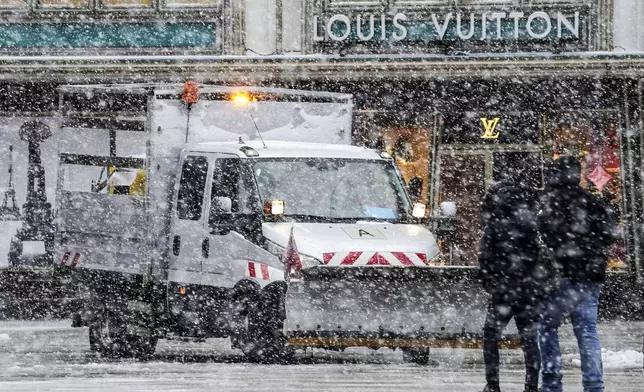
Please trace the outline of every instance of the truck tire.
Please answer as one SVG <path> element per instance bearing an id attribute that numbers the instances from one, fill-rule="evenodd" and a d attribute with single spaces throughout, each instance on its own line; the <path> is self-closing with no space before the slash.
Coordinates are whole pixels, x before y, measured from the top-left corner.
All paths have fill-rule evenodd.
<path id="1" fill-rule="evenodd" d="M 292 352 L 286 343 L 286 339 L 283 334 L 283 327 L 285 316 L 285 302 L 286 286 L 285 282 L 274 282 L 268 285 L 263 289 L 255 282 L 247 280 L 238 283 L 233 290 L 231 298 L 231 346 L 241 349 L 247 359 L 252 362 L 265 363 L 283 363 L 292 360 Z"/>
<path id="2" fill-rule="evenodd" d="M 111 358 L 135 358 L 141 360 L 148 360 L 155 352 L 158 339 L 152 330 L 148 336 L 140 336 L 127 334 L 127 307 L 119 304 L 111 304 L 112 306 L 101 308 L 89 327 L 89 343 L 91 351 L 97 352 L 103 356 Z"/>
<path id="3" fill-rule="evenodd" d="M 250 328 L 250 315 L 255 313 L 259 298 L 259 293 L 261 289 L 260 285 L 256 282 L 249 280 L 242 280 L 235 285 L 231 293 L 230 302 L 230 312 L 229 332 L 232 348 L 240 349 L 246 356 L 250 356 L 253 352 L 255 343 Z"/>
<path id="4" fill-rule="evenodd" d="M 124 353 L 126 328 L 124 320 L 124 316 L 118 307 L 112 306 L 102 306 L 96 310 L 93 318 L 89 324 L 89 340 L 90 350 L 98 353 L 106 357 L 115 358 L 122 357 Z"/>
<path id="5" fill-rule="evenodd" d="M 429 354 L 431 353 L 429 348 L 418 347 L 420 348 L 402 348 L 403 356 L 403 360 L 408 363 L 412 363 L 424 366 L 429 364 L 430 360 Z"/>
<path id="6" fill-rule="evenodd" d="M 150 336 L 146 337 L 129 335 L 127 338 L 127 346 L 129 351 L 129 355 L 141 361 L 150 360 L 153 356 L 156 350 L 156 346 L 159 339 L 155 336 Z"/>
<path id="7" fill-rule="evenodd" d="M 250 321 L 256 342 L 252 360 L 263 363 L 285 363 L 292 362 L 294 355 L 294 349 L 287 344 L 287 340 L 283 332 L 284 322 L 286 317 L 285 306 L 285 301 L 287 286 L 282 280 L 268 284 L 260 293 L 259 304 L 254 314 L 251 314 Z"/>

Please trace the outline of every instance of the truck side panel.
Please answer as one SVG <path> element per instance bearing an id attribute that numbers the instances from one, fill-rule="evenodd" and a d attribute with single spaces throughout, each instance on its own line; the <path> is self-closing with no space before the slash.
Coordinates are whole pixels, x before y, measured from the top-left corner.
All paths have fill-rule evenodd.
<path id="1" fill-rule="evenodd" d="M 60 244 L 58 254 L 59 262 L 75 267 L 103 270 L 120 270 L 131 273 L 139 273 L 145 270 L 147 245 L 145 240 L 146 226 L 146 211 L 144 198 L 127 196 L 63 191 L 59 193 L 59 211 L 57 222 L 60 235 Z"/>
<path id="2" fill-rule="evenodd" d="M 82 192 L 72 192 L 64 191 L 60 193 L 58 224 L 59 230 L 69 233 L 82 233 L 103 234 L 111 236 L 118 236 L 128 238 L 142 238 L 142 234 L 146 231 L 146 220 L 147 213 L 145 205 L 145 198 L 141 197 L 101 194 Z"/>
<path id="3" fill-rule="evenodd" d="M 108 271 L 131 274 L 141 274 L 149 272 L 151 263 L 148 231 L 149 203 L 146 189 L 141 195 L 121 194 L 107 180 L 118 175 L 127 176 L 131 174 L 139 178 L 145 189 L 149 183 L 146 177 L 149 163 L 146 152 L 150 137 L 146 131 L 147 95 L 145 90 L 124 90 L 113 94 L 96 90 L 89 94 L 72 89 L 61 91 L 59 147 L 59 175 L 57 187 L 55 262 L 81 269 Z"/>

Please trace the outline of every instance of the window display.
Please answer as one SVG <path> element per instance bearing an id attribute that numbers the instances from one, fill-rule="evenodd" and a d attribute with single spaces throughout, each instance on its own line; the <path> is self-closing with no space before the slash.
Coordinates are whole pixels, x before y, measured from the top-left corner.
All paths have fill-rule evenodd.
<path id="1" fill-rule="evenodd" d="M 25 1 L 21 0 L 0 0 L 0 9 L 5 8 L 22 8 L 27 6 L 29 4 Z"/>
<path id="2" fill-rule="evenodd" d="M 556 117 L 551 132 L 551 147 L 552 158 L 555 159 L 562 155 L 575 155 L 579 157 L 582 163 L 582 179 L 580 185 L 594 194 L 602 198 L 615 214 L 619 229 L 623 231 L 623 224 L 621 215 L 622 203 L 619 137 L 617 118 L 610 113 L 565 113 Z M 624 268 L 625 258 L 624 241 L 620 240 L 612 247 L 609 257 L 609 268 Z"/>
<path id="3" fill-rule="evenodd" d="M 196 6 L 206 6 L 210 7 L 212 6 L 216 6 L 220 4 L 221 0 L 165 0 L 165 5 L 168 7 Z"/>
<path id="4" fill-rule="evenodd" d="M 148 7 L 153 5 L 153 0 L 102 0 L 104 6 L 109 7 Z"/>
<path id="5" fill-rule="evenodd" d="M 53 7 L 74 8 L 87 8 L 89 4 L 88 0 L 39 0 L 39 4 L 44 7 Z"/>
<path id="6" fill-rule="evenodd" d="M 399 168 L 408 187 L 408 191 L 412 200 L 427 203 L 430 177 L 429 176 L 429 130 L 421 128 L 386 128 L 380 131 L 384 142 L 384 149 L 394 157 Z"/>

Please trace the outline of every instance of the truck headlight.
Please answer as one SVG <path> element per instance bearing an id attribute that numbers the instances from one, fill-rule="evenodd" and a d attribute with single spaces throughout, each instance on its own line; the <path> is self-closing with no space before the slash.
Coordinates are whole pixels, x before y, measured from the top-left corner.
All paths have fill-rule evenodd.
<path id="1" fill-rule="evenodd" d="M 412 216 L 415 218 L 424 218 L 426 213 L 426 205 L 421 203 L 414 203 L 412 212 Z"/>

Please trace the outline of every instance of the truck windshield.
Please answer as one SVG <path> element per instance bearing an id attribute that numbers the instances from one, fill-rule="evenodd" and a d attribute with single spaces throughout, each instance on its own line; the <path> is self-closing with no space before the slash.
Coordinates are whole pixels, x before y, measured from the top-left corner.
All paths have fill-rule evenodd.
<path id="1" fill-rule="evenodd" d="M 396 169 L 390 162 L 375 160 L 336 159 L 322 158 L 301 158 L 285 159 L 256 159 L 253 163 L 253 170 L 262 200 L 284 199 L 286 207 L 285 215 L 315 218 L 342 219 L 372 219 L 395 220 L 405 219 L 409 208 L 409 203 L 403 189 L 403 185 Z"/>

